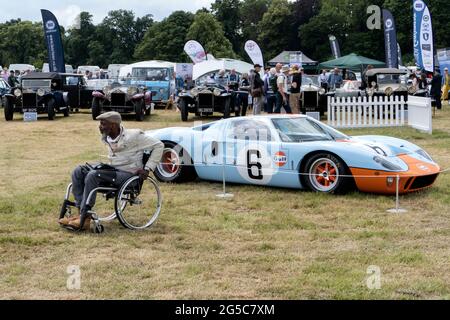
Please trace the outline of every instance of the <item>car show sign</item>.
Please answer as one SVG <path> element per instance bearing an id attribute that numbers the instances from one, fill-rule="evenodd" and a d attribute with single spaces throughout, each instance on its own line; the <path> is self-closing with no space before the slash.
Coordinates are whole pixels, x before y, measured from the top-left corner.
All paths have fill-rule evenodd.
<path id="1" fill-rule="evenodd" d="M 333 35 L 329 35 L 329 39 L 332 53 L 336 60 L 337 59 L 341 57 L 341 54 L 339 44 L 336 37 Z"/>
<path id="2" fill-rule="evenodd" d="M 47 46 L 49 62 L 49 68 L 50 72 L 58 72 L 65 73 L 64 53 L 59 24 L 56 18 L 53 13 L 47 10 L 42 9 L 41 12 L 43 21 L 44 31 Z"/>
<path id="3" fill-rule="evenodd" d="M 432 24 L 430 11 L 426 5 L 422 0 L 415 0 L 413 4 L 413 24 L 414 30 L 413 34 L 414 48 L 414 55 L 417 66 L 420 68 L 430 72 L 434 72 L 434 56 Z"/>
<path id="4" fill-rule="evenodd" d="M 258 64 L 264 67 L 262 51 L 256 42 L 252 40 L 248 40 L 245 44 L 245 50 L 248 55 L 254 64 Z"/>
<path id="5" fill-rule="evenodd" d="M 387 9 L 383 9 L 384 32 L 385 44 L 385 58 L 386 64 L 388 68 L 398 68 L 398 52 L 396 30 L 395 21 L 393 16 L 391 12 Z"/>
<path id="6" fill-rule="evenodd" d="M 303 55 L 302 52 L 298 52 L 294 53 L 290 53 L 289 56 L 289 64 L 292 68 L 293 65 L 296 65 L 301 68 L 302 66 L 303 59 Z"/>
<path id="7" fill-rule="evenodd" d="M 207 60 L 207 55 L 205 50 L 202 45 L 198 42 L 194 40 L 191 40 L 187 41 L 184 47 L 184 50 L 193 62 L 194 64 L 203 62 L 203 61 Z"/>

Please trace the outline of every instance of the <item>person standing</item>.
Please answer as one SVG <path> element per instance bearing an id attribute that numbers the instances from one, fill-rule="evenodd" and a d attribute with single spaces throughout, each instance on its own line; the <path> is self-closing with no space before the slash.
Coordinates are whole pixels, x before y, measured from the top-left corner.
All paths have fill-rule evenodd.
<path id="1" fill-rule="evenodd" d="M 431 86 L 430 95 L 434 98 L 436 102 L 436 106 L 439 110 L 442 108 L 441 99 L 442 76 L 440 74 L 436 68 L 434 75 L 431 82 Z"/>
<path id="2" fill-rule="evenodd" d="M 449 72 L 447 67 L 445 67 L 444 72 L 444 74 L 442 80 L 442 91 L 443 89 L 441 100 L 447 100 L 449 99 L 449 95 L 448 93 L 450 90 L 450 77 Z"/>
<path id="3" fill-rule="evenodd" d="M 339 72 L 339 68 L 335 68 L 333 73 L 329 76 L 328 81 L 328 87 L 332 90 L 337 89 L 335 88 L 340 88 L 343 82 L 343 79 Z"/>
<path id="4" fill-rule="evenodd" d="M 324 68 L 322 71 L 322 72 L 319 77 L 320 85 L 323 88 L 327 91 L 328 89 L 328 77 L 327 72 Z"/>
<path id="5" fill-rule="evenodd" d="M 10 87 L 17 87 L 15 86 L 19 83 L 17 78 L 15 77 L 15 73 L 13 69 L 12 71 L 11 69 L 10 74 L 7 81 Z"/>
<path id="6" fill-rule="evenodd" d="M 299 114 L 300 112 L 300 91 L 302 83 L 302 74 L 299 69 L 297 65 L 293 65 L 291 73 L 292 77 L 290 90 L 289 101 L 290 106 L 293 114 Z"/>
<path id="7" fill-rule="evenodd" d="M 261 78 L 260 73 L 262 66 L 258 64 L 254 64 L 254 76 L 253 80 L 251 84 L 251 94 L 253 98 L 253 115 L 257 115 L 261 114 L 264 99 L 263 90 L 264 83 L 262 79 Z"/>
<path id="8" fill-rule="evenodd" d="M 288 79 L 287 79 L 289 72 L 289 66 L 286 65 L 282 67 L 281 72 L 278 76 L 277 79 L 277 86 L 278 90 L 276 96 L 276 108 L 274 113 L 280 113 L 282 107 L 285 109 L 286 113 L 292 114 L 292 111 L 289 105 L 289 96 Z"/>
<path id="9" fill-rule="evenodd" d="M 245 116 L 247 111 L 248 105 L 248 101 L 250 85 L 247 73 L 244 73 L 239 84 L 239 91 L 237 94 L 236 100 L 237 100 L 236 106 L 239 110 L 239 114 L 242 116 Z"/>

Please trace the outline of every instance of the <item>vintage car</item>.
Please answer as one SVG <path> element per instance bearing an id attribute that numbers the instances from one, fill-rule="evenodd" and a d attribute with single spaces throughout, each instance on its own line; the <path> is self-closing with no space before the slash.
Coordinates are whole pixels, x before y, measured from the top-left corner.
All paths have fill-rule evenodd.
<path id="1" fill-rule="evenodd" d="M 145 87 L 121 84 L 117 82 L 115 82 L 106 87 L 101 91 L 94 91 L 92 94 L 92 117 L 94 121 L 102 112 L 115 111 L 123 114 L 134 113 L 136 121 L 143 121 L 145 115 L 150 115 L 152 106 L 152 94 Z"/>
<path id="2" fill-rule="evenodd" d="M 223 87 L 217 84 L 211 83 L 205 83 L 202 85 L 196 86 L 190 90 L 183 90 L 179 95 L 178 105 L 180 109 L 181 117 L 182 121 L 188 121 L 188 113 L 193 113 L 197 116 L 211 116 L 215 112 L 223 113 L 224 118 L 228 118 L 233 107 L 233 99 L 234 95 Z"/>
<path id="3" fill-rule="evenodd" d="M 155 171 L 155 176 L 162 182 L 179 182 L 192 180 L 198 177 L 205 180 L 220 181 L 224 179 L 230 183 L 236 183 L 309 190 L 324 193 L 342 193 L 356 189 L 363 192 L 383 194 L 395 194 L 397 189 L 396 177 L 399 177 L 399 193 L 406 193 L 420 190 L 431 186 L 440 173 L 440 167 L 423 149 L 405 140 L 386 136 L 348 136 L 322 123 L 304 115 L 270 115 L 243 117 L 224 119 L 190 128 L 167 128 L 146 132 L 166 144 L 161 161 Z"/>
<path id="4" fill-rule="evenodd" d="M 303 75 L 302 80 L 300 100 L 300 112 L 304 114 L 304 113 L 309 112 L 320 112 L 321 115 L 323 115 L 327 108 L 326 90 L 320 86 L 319 77 L 315 75 Z"/>
<path id="5" fill-rule="evenodd" d="M 406 71 L 393 68 L 376 68 L 367 71 L 365 75 L 366 79 L 365 80 L 367 84 L 366 92 L 368 96 L 403 96 L 407 100 L 408 93 L 408 89 L 406 83 L 402 83 L 401 76 L 407 75 Z"/>
<path id="6" fill-rule="evenodd" d="M 327 96 L 341 97 L 345 98 L 354 97 L 364 96 L 366 95 L 365 91 L 360 89 L 361 87 L 361 83 L 360 81 L 352 80 L 346 80 L 342 86 L 341 88 L 336 88 L 335 91 L 331 91 L 327 93 Z"/>
<path id="7" fill-rule="evenodd" d="M 11 89 L 10 92 L 4 95 L 3 100 L 5 119 L 8 121 L 12 120 L 14 112 L 35 112 L 39 114 L 47 114 L 49 120 L 53 120 L 57 112 L 63 113 L 66 118 L 69 114 L 71 109 L 77 109 L 81 106 L 90 104 L 86 98 L 86 92 L 83 92 L 84 88 L 84 80 L 83 76 L 75 74 L 53 73 L 45 73 L 35 72 L 22 77 L 20 85 Z"/>

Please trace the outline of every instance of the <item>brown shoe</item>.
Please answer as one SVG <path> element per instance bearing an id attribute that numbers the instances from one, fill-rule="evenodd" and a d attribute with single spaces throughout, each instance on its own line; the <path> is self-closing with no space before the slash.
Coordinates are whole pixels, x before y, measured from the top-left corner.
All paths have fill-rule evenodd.
<path id="1" fill-rule="evenodd" d="M 80 226 L 81 228 L 80 222 L 81 224 L 81 216 L 76 219 L 72 220 L 68 222 L 67 226 L 77 230 L 90 230 L 90 227 L 91 217 L 89 216 L 86 217 L 83 225 L 81 229 Z"/>
<path id="2" fill-rule="evenodd" d="M 70 221 L 72 221 L 80 218 L 80 217 L 79 213 L 78 215 L 66 216 L 60 219 L 59 218 L 59 223 L 62 225 L 68 225 Z"/>

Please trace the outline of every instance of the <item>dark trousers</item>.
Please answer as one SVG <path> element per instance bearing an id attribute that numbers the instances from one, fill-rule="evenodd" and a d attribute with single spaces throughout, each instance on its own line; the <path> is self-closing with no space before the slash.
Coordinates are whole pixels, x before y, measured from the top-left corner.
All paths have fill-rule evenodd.
<path id="1" fill-rule="evenodd" d="M 276 95 L 274 94 L 268 94 L 266 97 L 266 104 L 265 111 L 270 114 L 274 112 L 274 110 L 276 107 Z"/>
<path id="2" fill-rule="evenodd" d="M 285 109 L 286 113 L 291 114 L 292 114 L 292 111 L 289 104 L 289 98 L 287 94 L 286 95 L 286 100 L 284 103 L 282 94 L 279 92 L 277 92 L 276 97 L 276 107 L 274 113 L 280 113 L 282 107 Z"/>
<path id="3" fill-rule="evenodd" d="M 95 204 L 96 197 L 95 192 L 92 196 L 89 203 L 87 203 L 88 198 L 91 191 L 100 186 L 111 185 L 117 187 L 119 187 L 134 174 L 128 172 L 119 170 L 115 171 L 97 170 L 90 170 L 85 166 L 79 166 L 72 172 L 72 189 L 75 199 L 76 206 L 80 209 L 80 213 L 83 215 L 87 214 L 87 211 L 91 209 Z"/>
<path id="4" fill-rule="evenodd" d="M 236 108 L 239 108 L 240 112 L 239 112 L 241 116 L 245 116 L 247 111 L 248 105 L 248 94 L 244 93 L 238 93 L 236 98 L 237 98 Z"/>
<path id="5" fill-rule="evenodd" d="M 441 98 L 441 94 L 436 94 L 438 95 L 434 95 L 434 96 L 436 103 L 436 108 L 440 110 L 442 107 Z"/>

